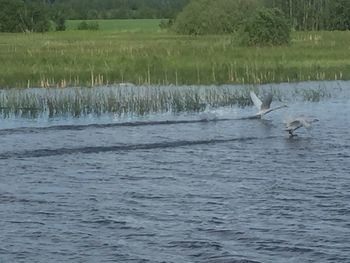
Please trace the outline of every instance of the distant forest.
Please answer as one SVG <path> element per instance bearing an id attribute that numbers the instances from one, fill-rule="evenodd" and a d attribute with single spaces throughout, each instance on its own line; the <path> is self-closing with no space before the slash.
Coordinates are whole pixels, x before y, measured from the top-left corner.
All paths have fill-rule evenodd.
<path id="1" fill-rule="evenodd" d="M 50 5 L 54 9 L 60 10 L 64 12 L 66 19 L 130 19 L 153 18 L 172 18 L 176 16 L 189 1 L 190 0 L 46 0 L 46 3 Z"/>
<path id="2" fill-rule="evenodd" d="M 192 0 L 44 0 L 55 9 L 63 10 L 66 19 L 125 19 L 148 18 L 173 18 Z M 257 2 L 262 2 L 265 6 L 279 8 L 286 16 L 290 21 L 290 25 L 296 30 L 350 29 L 350 0 L 257 0 Z M 243 0 L 228 0 L 228 2 L 237 1 L 245 1 Z"/>
<path id="3" fill-rule="evenodd" d="M 41 32 L 49 30 L 50 26 L 50 21 L 54 23 L 56 30 L 65 30 L 65 25 L 64 20 L 71 19 L 87 20 L 92 19 L 124 19 L 161 18 L 176 20 L 177 15 L 190 3 L 194 2 L 198 8 L 192 12 L 191 21 L 198 21 L 197 16 L 198 13 L 209 14 L 216 12 L 216 17 L 224 10 L 229 17 L 228 20 L 239 16 L 234 14 L 243 13 L 248 16 L 255 11 L 251 9 L 245 10 L 229 10 L 227 6 L 243 6 L 247 0 L 226 0 L 221 6 L 222 10 L 218 10 L 217 6 L 211 7 L 216 1 L 190 0 L 0 0 L 0 31 L 7 32 Z M 254 4 L 264 6 L 268 8 L 276 8 L 280 9 L 287 20 L 291 28 L 295 30 L 350 30 L 350 0 L 248 0 Z M 212 19 L 208 16 L 205 18 L 211 23 L 219 23 L 216 19 Z"/>

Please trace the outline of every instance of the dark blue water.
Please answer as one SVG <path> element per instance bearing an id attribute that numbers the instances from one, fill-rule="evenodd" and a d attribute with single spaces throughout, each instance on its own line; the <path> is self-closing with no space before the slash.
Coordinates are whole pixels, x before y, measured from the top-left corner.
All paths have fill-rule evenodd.
<path id="1" fill-rule="evenodd" d="M 268 114 L 265 120 L 239 120 L 243 116 L 248 116 L 255 112 L 254 108 L 222 108 L 214 110 L 219 120 L 203 122 L 198 114 L 172 116 L 167 124 L 165 114 L 135 121 L 145 121 L 147 125 L 140 123 L 134 125 L 96 120 L 87 126 L 80 120 L 61 120 L 50 126 L 39 124 L 44 127 L 18 128 L 18 120 L 5 120 L 6 126 L 0 130 L 0 262 L 268 262 L 350 262 L 350 103 L 348 98 L 332 98 L 314 102 L 290 102 L 288 108 Z M 310 130 L 300 129 L 297 137 L 289 138 L 284 130 L 283 119 L 302 113 L 321 119 Z"/>

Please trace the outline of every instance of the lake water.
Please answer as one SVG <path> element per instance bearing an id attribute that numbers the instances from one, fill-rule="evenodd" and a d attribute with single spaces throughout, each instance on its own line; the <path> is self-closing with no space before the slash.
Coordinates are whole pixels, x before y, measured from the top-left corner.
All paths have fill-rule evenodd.
<path id="1" fill-rule="evenodd" d="M 109 116 L 44 120 L 17 118 L 3 119 L 0 134 L 0 262 L 241 262 L 350 262 L 350 97 L 348 92 L 337 95 L 335 90 L 330 92 L 335 95 L 315 102 L 288 100 L 289 107 L 269 114 L 262 120 L 240 119 L 255 113 L 254 107 L 225 107 L 208 110 L 207 114 L 217 116 L 218 120 L 202 121 L 203 113 L 159 114 L 124 120 Z M 310 130 L 300 129 L 297 137 L 289 138 L 284 130 L 283 122 L 287 117 L 304 114 L 320 119 Z M 274 100 L 273 105 L 278 106 L 280 102 Z"/>

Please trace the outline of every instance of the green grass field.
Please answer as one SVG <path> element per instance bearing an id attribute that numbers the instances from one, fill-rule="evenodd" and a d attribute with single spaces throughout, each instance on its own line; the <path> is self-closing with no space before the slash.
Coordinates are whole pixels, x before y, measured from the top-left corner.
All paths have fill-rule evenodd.
<path id="1" fill-rule="evenodd" d="M 350 79 L 350 32 L 295 32 L 292 36 L 292 42 L 291 46 L 275 47 L 241 47 L 236 44 L 236 39 L 232 36 L 205 36 L 197 37 L 176 35 L 163 32 L 136 32 L 102 31 L 68 31 L 62 32 L 50 32 L 42 34 L 0 34 L 0 87 L 95 86 L 123 82 L 131 82 L 137 84 L 213 84 L 236 83 L 262 83 L 316 80 Z"/>
<path id="2" fill-rule="evenodd" d="M 147 32 L 153 32 L 161 30 L 159 26 L 161 19 L 112 19 L 110 20 L 67 20 L 66 23 L 67 30 L 76 30 L 79 23 L 83 21 L 92 22 L 97 22 L 99 25 L 99 29 L 102 30 L 126 31 L 131 32 L 140 32 L 138 31 Z"/>

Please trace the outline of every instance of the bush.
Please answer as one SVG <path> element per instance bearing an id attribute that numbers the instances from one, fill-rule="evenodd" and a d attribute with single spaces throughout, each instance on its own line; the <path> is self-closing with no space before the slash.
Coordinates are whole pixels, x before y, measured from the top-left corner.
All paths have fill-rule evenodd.
<path id="1" fill-rule="evenodd" d="M 173 27 L 174 31 L 181 34 L 199 35 L 210 34 L 218 34 L 233 33 L 239 29 L 245 17 L 246 17 L 258 7 L 260 6 L 260 1 L 256 0 L 202 0 L 192 0 L 176 18 Z"/>
<path id="2" fill-rule="evenodd" d="M 98 22 L 94 21 L 89 22 L 83 21 L 81 22 L 77 25 L 77 29 L 80 30 L 99 30 L 99 26 Z"/>
<path id="3" fill-rule="evenodd" d="M 53 21 L 55 25 L 55 30 L 58 31 L 62 31 L 66 30 L 65 19 L 64 11 L 61 9 L 56 8 L 51 16 Z"/>
<path id="4" fill-rule="evenodd" d="M 278 9 L 274 8 L 270 9 L 266 8 L 261 8 L 256 11 L 254 15 L 247 19 L 242 29 L 243 30 L 242 39 L 242 44 L 247 45 L 279 45 L 288 44 L 290 41 L 290 35 L 291 29 L 287 21 L 282 12 Z"/>
<path id="5" fill-rule="evenodd" d="M 56 25 L 56 31 L 62 31 L 66 30 L 65 21 L 64 17 L 60 17 L 55 21 Z"/>
<path id="6" fill-rule="evenodd" d="M 171 25 L 172 27 L 174 21 L 171 19 L 162 19 L 160 22 L 159 27 L 162 29 L 167 29 L 171 28 Z"/>

